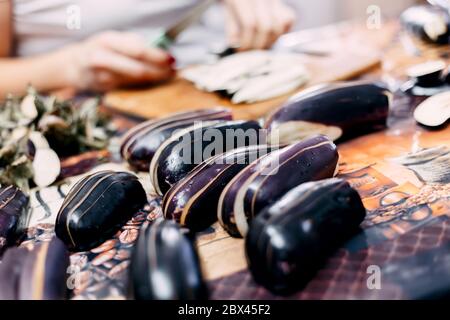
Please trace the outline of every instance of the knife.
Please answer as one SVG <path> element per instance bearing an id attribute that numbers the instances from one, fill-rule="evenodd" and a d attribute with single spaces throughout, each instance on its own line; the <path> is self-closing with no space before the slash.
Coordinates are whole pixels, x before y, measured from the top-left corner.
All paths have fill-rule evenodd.
<path id="1" fill-rule="evenodd" d="M 167 50 L 171 44 L 175 41 L 179 34 L 180 34 L 190 26 L 196 22 L 198 22 L 202 15 L 216 0 L 205 0 L 196 6 L 191 10 L 179 21 L 168 29 L 160 32 L 160 33 L 152 42 L 152 46 Z"/>

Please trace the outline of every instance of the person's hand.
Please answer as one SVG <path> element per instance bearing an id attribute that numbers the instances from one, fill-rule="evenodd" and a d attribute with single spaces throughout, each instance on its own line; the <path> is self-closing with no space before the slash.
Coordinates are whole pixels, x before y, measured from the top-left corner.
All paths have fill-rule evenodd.
<path id="1" fill-rule="evenodd" d="M 282 0 L 224 0 L 226 7 L 226 26 L 229 45 L 239 45 L 241 50 L 258 49 L 265 49 L 270 48 L 277 39 L 283 34 L 289 31 L 295 20 L 295 13 L 291 8 L 284 4 Z"/>
<path id="2" fill-rule="evenodd" d="M 175 61 L 168 53 L 160 49 L 147 47 L 145 41 L 136 34 L 110 31 L 96 35 L 82 42 L 67 47 L 62 49 L 67 61 L 67 66 L 66 70 L 69 84 L 78 89 L 86 89 L 98 91 L 105 91 L 125 85 L 156 82 L 166 80 L 174 75 L 173 65 Z"/>

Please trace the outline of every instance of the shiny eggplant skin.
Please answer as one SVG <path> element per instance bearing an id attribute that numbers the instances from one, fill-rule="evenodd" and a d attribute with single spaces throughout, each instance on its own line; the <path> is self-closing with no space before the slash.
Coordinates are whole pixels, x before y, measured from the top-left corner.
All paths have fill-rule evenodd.
<path id="1" fill-rule="evenodd" d="M 193 126 L 181 131 L 166 141 L 157 151 L 150 165 L 150 178 L 153 186 L 157 194 L 163 195 L 175 184 L 182 179 L 198 165 L 209 158 L 227 151 L 241 147 L 251 145 L 255 145 L 260 143 L 261 128 L 257 121 L 234 121 L 224 122 L 212 121 Z M 239 138 L 227 139 L 233 131 Z"/>
<path id="2" fill-rule="evenodd" d="M 121 156 L 129 163 L 131 167 L 140 171 L 148 171 L 150 163 L 157 149 L 176 131 L 191 126 L 200 121 L 228 120 L 232 120 L 232 113 L 228 108 L 217 108 L 191 111 L 175 114 L 171 116 L 159 119 L 147 121 L 129 130 L 123 137 L 121 145 Z"/>
<path id="3" fill-rule="evenodd" d="M 400 20 L 403 27 L 412 34 L 428 42 L 439 44 L 446 44 L 450 43 L 450 16 L 446 11 L 436 6 L 424 5 L 417 5 L 409 8 L 402 13 L 400 17 Z"/>
<path id="4" fill-rule="evenodd" d="M 164 215 L 166 219 L 172 219 L 193 231 L 200 231 L 208 227 L 217 221 L 217 206 L 220 195 L 224 188 L 235 176 L 252 162 L 276 149 L 276 147 L 270 147 L 266 145 L 251 146 L 244 147 L 210 158 L 198 166 L 183 179 L 173 186 L 166 194 L 163 200 L 162 206 Z"/>
<path id="5" fill-rule="evenodd" d="M 67 298 L 67 270 L 70 264 L 68 252 L 65 245 L 55 237 L 50 241 L 36 244 L 33 249 L 29 250 L 25 248 L 12 248 L 6 251 L 0 267 L 0 281 L 1 285 L 0 296 L 0 300 L 62 300 Z"/>
<path id="6" fill-rule="evenodd" d="M 6 247 L 13 245 L 20 237 L 23 233 L 26 222 L 27 211 L 29 202 L 28 198 L 21 190 L 14 186 L 9 186 L 7 187 L 0 188 L 0 257 Z"/>
<path id="7" fill-rule="evenodd" d="M 208 298 L 208 291 L 203 278 L 199 258 L 192 238 L 187 229 L 180 228 L 178 224 L 173 221 L 159 219 L 151 223 L 144 224 L 140 231 L 133 253 L 130 266 L 129 297 L 138 300 L 203 300 Z"/>
<path id="8" fill-rule="evenodd" d="M 147 199 L 145 191 L 135 175 L 123 172 L 101 171 L 88 176 L 79 181 L 70 191 L 64 201 L 57 217 L 55 228 L 56 235 L 66 244 L 71 251 L 86 251 L 98 246 L 115 234 L 137 211 L 145 206 Z"/>
<path id="9" fill-rule="evenodd" d="M 316 86 L 309 89 L 305 90 L 294 96 L 271 114 L 266 120 L 265 127 L 271 131 L 278 129 L 282 131 L 283 125 L 295 123 L 312 123 L 321 124 L 339 129 L 343 138 L 353 137 L 363 133 L 374 131 L 385 127 L 389 109 L 391 95 L 389 91 L 383 84 L 379 83 L 363 81 L 356 81 L 352 82 L 339 82 Z M 339 135 L 336 137 L 329 137 L 334 140 L 341 137 Z"/>
<path id="10" fill-rule="evenodd" d="M 225 188 L 220 197 L 217 210 L 219 222 L 232 237 L 244 237 L 248 229 L 248 223 L 267 206 L 273 203 L 291 189 L 303 183 L 332 177 L 337 173 L 339 156 L 335 145 L 327 137 L 319 135 L 273 152 L 259 159 L 240 172 Z"/>
<path id="11" fill-rule="evenodd" d="M 359 194 L 344 180 L 335 178 L 316 182 L 305 183 L 290 191 L 278 201 L 264 209 L 259 216 L 253 220 L 246 238 L 246 254 L 249 267 L 255 281 L 276 294 L 290 294 L 304 287 L 325 261 L 351 237 L 359 231 L 359 226 L 364 219 L 366 212 Z"/>

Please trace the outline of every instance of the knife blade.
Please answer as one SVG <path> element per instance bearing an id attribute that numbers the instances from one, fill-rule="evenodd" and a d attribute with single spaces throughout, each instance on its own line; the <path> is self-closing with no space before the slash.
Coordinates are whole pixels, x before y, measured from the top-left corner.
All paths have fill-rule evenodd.
<path id="1" fill-rule="evenodd" d="M 190 26 L 199 20 L 204 12 L 217 0 L 205 0 L 198 4 L 192 9 L 183 17 L 176 23 L 168 29 L 163 31 L 153 40 L 152 45 L 163 49 L 167 49 L 176 39 L 180 34 Z"/>

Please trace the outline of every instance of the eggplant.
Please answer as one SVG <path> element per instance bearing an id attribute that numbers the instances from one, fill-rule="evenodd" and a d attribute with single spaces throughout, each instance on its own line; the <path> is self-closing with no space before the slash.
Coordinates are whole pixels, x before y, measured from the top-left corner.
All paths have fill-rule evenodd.
<path id="1" fill-rule="evenodd" d="M 365 217 L 366 212 L 359 194 L 344 180 L 335 178 L 316 182 L 311 182 L 300 185 L 286 194 L 280 199 L 263 210 L 260 215 L 253 220 L 245 241 L 246 255 L 249 267 L 255 281 L 274 293 L 279 294 L 290 294 L 300 289 L 307 284 L 324 262 L 352 236 L 360 230 L 359 226 Z"/>
<path id="2" fill-rule="evenodd" d="M 98 246 L 111 237 L 140 209 L 144 207 L 147 202 L 146 193 L 135 175 L 123 172 L 102 171 L 87 176 L 78 182 L 68 193 L 60 209 L 56 220 L 55 229 L 56 234 L 68 247 L 72 251 L 87 251 Z"/>
<path id="3" fill-rule="evenodd" d="M 425 126 L 432 127 L 438 127 L 444 125 L 450 118 L 450 92 L 448 91 L 433 96 L 427 99 L 417 106 L 414 112 L 414 117 L 417 122 Z"/>
<path id="4" fill-rule="evenodd" d="M 237 174 L 254 161 L 277 148 L 264 145 L 244 147 L 210 158 L 198 166 L 183 179 L 176 184 L 168 191 L 163 199 L 162 206 L 164 215 L 166 219 L 172 219 L 193 231 L 202 231 L 217 221 L 217 206 L 220 195 L 225 187 Z"/>
<path id="5" fill-rule="evenodd" d="M 156 151 L 175 131 L 191 126 L 196 122 L 202 121 L 223 120 L 232 120 L 231 110 L 224 108 L 215 108 L 213 109 L 198 110 L 174 114 L 174 115 L 165 118 L 147 121 L 135 127 L 127 132 L 122 139 L 121 148 L 121 152 L 123 159 L 127 161 L 132 168 L 141 171 L 148 171 L 150 163 Z"/>
<path id="6" fill-rule="evenodd" d="M 273 203 L 291 189 L 306 182 L 334 177 L 338 170 L 338 162 L 339 156 L 335 145 L 326 136 L 315 136 L 269 154 L 259 159 L 240 172 L 225 188 L 220 197 L 217 211 L 220 224 L 232 237 L 244 237 L 248 230 L 248 223 L 267 206 Z"/>
<path id="7" fill-rule="evenodd" d="M 444 71 L 446 70 L 447 66 L 445 62 L 441 60 L 434 61 L 430 61 L 412 66 L 413 67 L 408 68 L 406 72 L 409 78 L 416 82 L 416 85 L 426 88 L 436 87 L 444 85 L 445 83 Z"/>
<path id="8" fill-rule="evenodd" d="M 32 250 L 24 248 L 12 248 L 6 251 L 0 267 L 0 281 L 2 288 L 0 291 L 0 300 L 62 300 L 68 298 L 66 282 L 67 270 L 70 263 L 69 258 L 69 254 L 64 244 L 55 237 L 50 241 L 36 244 Z"/>
<path id="9" fill-rule="evenodd" d="M 420 5 L 418 6 L 414 6 L 409 8 L 402 13 L 400 19 L 403 27 L 412 34 L 428 42 L 439 44 L 448 44 L 450 41 L 450 17 L 448 12 L 436 6 L 424 5 Z"/>
<path id="10" fill-rule="evenodd" d="M 0 188 L 0 257 L 6 248 L 16 243 L 24 233 L 26 224 L 26 215 L 29 205 L 29 199 L 21 190 L 14 186 L 10 186 L 6 187 Z"/>
<path id="11" fill-rule="evenodd" d="M 264 126 L 269 130 L 269 142 L 277 144 L 290 143 L 315 134 L 326 134 L 330 139 L 349 138 L 364 133 L 375 131 L 385 127 L 389 109 L 391 93 L 383 84 L 375 82 L 360 81 L 342 82 L 319 85 L 303 91 L 291 98 L 268 117 Z"/>
<path id="12" fill-rule="evenodd" d="M 173 221 L 158 219 L 151 224 L 147 223 L 142 226 L 132 255 L 130 267 L 129 297 L 138 300 L 202 300 L 208 298 L 208 291 L 204 280 L 198 255 L 191 236 L 186 229 L 182 229 Z"/>
<path id="13" fill-rule="evenodd" d="M 211 121 L 192 126 L 180 131 L 169 139 L 159 148 L 154 156 L 150 165 L 150 178 L 155 191 L 158 195 L 163 195 L 175 184 L 182 179 L 198 165 L 209 158 L 227 151 L 241 147 L 250 145 L 254 145 L 265 142 L 265 137 L 258 122 L 254 121 L 233 121 L 227 122 Z"/>

